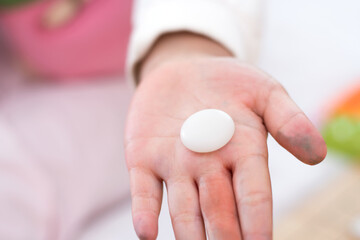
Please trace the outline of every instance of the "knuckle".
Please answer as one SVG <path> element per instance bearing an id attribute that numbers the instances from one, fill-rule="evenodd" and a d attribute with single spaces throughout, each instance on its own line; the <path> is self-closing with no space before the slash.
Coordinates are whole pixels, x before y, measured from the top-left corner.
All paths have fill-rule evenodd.
<path id="1" fill-rule="evenodd" d="M 218 169 L 213 168 L 212 170 L 206 173 L 202 174 L 199 178 L 199 188 L 204 187 L 212 186 L 216 186 L 219 183 L 221 183 L 225 181 L 223 180 L 229 177 L 230 177 L 230 173 L 226 170 L 222 168 Z"/>
<path id="2" fill-rule="evenodd" d="M 238 155 L 235 160 L 236 164 L 239 164 L 235 167 L 237 167 L 241 168 L 242 167 L 246 164 L 248 164 L 255 161 L 256 162 L 258 162 L 267 161 L 268 157 L 268 155 L 267 151 L 262 152 L 254 153 L 253 153 L 241 155 Z M 265 145 L 264 147 L 266 147 Z"/>
<path id="3" fill-rule="evenodd" d="M 207 216 L 206 217 L 207 221 L 212 225 L 220 225 L 224 224 L 225 225 L 229 225 L 235 222 L 237 222 L 238 218 L 237 212 L 235 211 L 230 211 L 232 212 L 226 211 L 217 211 Z"/>
<path id="4" fill-rule="evenodd" d="M 159 211 L 152 207 L 149 207 L 153 204 L 149 204 L 148 206 L 141 206 L 141 205 L 136 207 L 136 206 L 133 207 L 133 211 L 132 211 L 134 216 L 136 216 L 140 217 L 146 215 L 153 216 L 157 216 L 159 212 Z"/>
<path id="5" fill-rule="evenodd" d="M 157 215 L 159 211 L 159 207 L 158 207 L 160 199 L 154 196 L 146 194 L 134 194 L 132 197 L 132 204 L 133 214 L 140 215 L 144 214 L 148 214 Z"/>
<path id="6" fill-rule="evenodd" d="M 150 219 L 155 218 L 158 216 L 156 212 L 151 209 L 146 209 L 144 210 L 133 210 L 132 213 L 133 219 L 135 224 L 139 225 L 141 223 L 145 222 Z"/>
<path id="7" fill-rule="evenodd" d="M 181 186 L 188 183 L 189 181 L 189 177 L 187 176 L 182 175 L 178 175 L 176 176 L 171 177 L 168 179 L 166 179 L 166 183 L 169 185 L 171 185 L 175 187 L 176 186 Z"/>
<path id="8" fill-rule="evenodd" d="M 273 98 L 273 96 L 275 96 L 280 92 L 286 92 L 283 86 L 279 83 L 275 81 L 271 82 L 268 83 L 270 84 L 268 84 L 265 91 L 267 92 L 264 99 L 265 101 L 263 102 L 268 104 Z"/>
<path id="9" fill-rule="evenodd" d="M 132 198 L 135 200 L 141 199 L 142 200 L 150 200 L 155 199 L 155 200 L 157 199 L 152 192 L 135 192 L 131 194 Z"/>
<path id="10" fill-rule="evenodd" d="M 264 204 L 268 204 L 272 202 L 272 197 L 271 193 L 263 191 L 258 191 L 260 192 L 252 192 L 245 195 L 239 198 L 238 198 L 237 202 L 238 206 L 245 206 L 243 205 L 250 206 L 255 206 Z"/>
<path id="11" fill-rule="evenodd" d="M 186 223 L 201 222 L 203 221 L 202 216 L 199 212 L 185 211 L 181 211 L 183 212 L 176 213 L 172 218 L 172 220 L 174 224 L 182 223 Z"/>
<path id="12" fill-rule="evenodd" d="M 125 151 L 125 158 L 126 164 L 129 170 L 133 168 L 137 168 L 140 165 L 141 161 L 140 162 L 141 157 L 137 156 L 140 155 L 135 151 Z"/>
<path id="13" fill-rule="evenodd" d="M 160 200 L 161 199 L 157 196 L 151 191 L 144 191 L 142 192 L 137 192 L 131 193 L 132 199 L 132 200 L 135 204 L 138 203 L 139 203 L 140 206 L 146 207 L 153 204 L 158 204 L 158 203 Z"/>
<path id="14" fill-rule="evenodd" d="M 271 95 L 276 94 L 274 93 L 279 93 L 288 95 L 288 93 L 284 87 L 283 85 L 276 81 L 274 81 L 270 83 L 269 88 L 268 100 L 270 99 Z"/>

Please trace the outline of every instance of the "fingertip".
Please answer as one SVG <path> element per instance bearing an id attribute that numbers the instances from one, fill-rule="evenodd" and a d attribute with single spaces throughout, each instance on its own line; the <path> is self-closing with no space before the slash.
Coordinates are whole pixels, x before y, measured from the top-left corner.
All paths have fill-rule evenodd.
<path id="1" fill-rule="evenodd" d="M 306 117 L 305 115 L 301 114 L 294 118 L 278 131 L 275 138 L 281 145 L 289 151 L 297 158 L 306 164 L 311 165 L 315 165 L 323 161 L 327 154 L 327 149 L 326 144 L 320 133 Z"/>
<path id="2" fill-rule="evenodd" d="M 313 129 L 312 134 L 303 137 L 303 139 L 306 139 L 305 142 L 307 141 L 308 142 L 304 145 L 308 146 L 304 148 L 305 151 L 298 157 L 301 161 L 309 165 L 316 165 L 322 162 L 325 158 L 327 154 L 327 147 L 325 142 L 320 133 L 313 126 Z"/>
<path id="3" fill-rule="evenodd" d="M 321 159 L 321 161 L 325 159 L 327 155 L 327 146 L 325 140 L 321 137 L 322 142 L 321 146 L 323 146 L 319 149 L 321 149 L 321 155 L 320 153 Z"/>
<path id="4" fill-rule="evenodd" d="M 327 148 L 325 143 L 321 136 L 317 136 L 318 134 L 305 135 L 300 133 L 293 136 L 286 135 L 282 133 L 278 135 L 279 142 L 282 146 L 288 150 L 297 158 L 306 164 L 310 165 L 314 165 L 318 164 L 324 160 L 327 154 Z"/>
<path id="5" fill-rule="evenodd" d="M 157 236 L 158 232 L 158 226 L 157 219 L 153 216 L 152 216 L 145 214 L 140 214 L 133 217 L 133 222 L 136 234 L 140 240 L 155 240 Z"/>
<path id="6" fill-rule="evenodd" d="M 140 168 L 134 168 L 130 170 L 131 193 L 132 195 L 132 209 L 133 223 L 135 231 L 138 236 L 140 240 L 151 240 L 156 239 L 158 231 L 158 219 L 161 207 L 162 193 L 162 182 L 158 179 L 152 173 L 147 170 Z"/>
<path id="7" fill-rule="evenodd" d="M 317 137 L 318 139 L 314 141 L 314 148 L 313 152 L 314 152 L 309 159 L 307 159 L 301 160 L 304 162 L 310 165 L 316 165 L 322 162 L 325 158 L 327 154 L 327 148 L 326 144 L 324 140 L 320 134 L 318 134 L 319 136 Z"/>

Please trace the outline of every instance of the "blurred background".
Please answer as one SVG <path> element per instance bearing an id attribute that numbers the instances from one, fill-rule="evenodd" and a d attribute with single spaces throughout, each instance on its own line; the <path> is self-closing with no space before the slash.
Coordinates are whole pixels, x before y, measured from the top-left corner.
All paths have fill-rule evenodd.
<path id="1" fill-rule="evenodd" d="M 21 206 L 25 209 L 33 208 L 38 222 L 49 221 L 49 228 L 55 227 L 57 218 L 66 223 L 60 226 L 69 234 L 74 234 L 71 225 L 81 225 L 82 233 L 68 236 L 84 240 L 137 239 L 132 226 L 127 176 L 124 163 L 119 161 L 123 155 L 121 148 L 124 117 L 132 93 L 124 77 L 124 63 L 127 42 L 117 43 L 114 39 L 124 39 L 130 32 L 129 13 L 131 7 L 130 0 L 122 7 L 116 7 L 120 1 L 110 0 L 100 5 L 95 1 L 89 1 L 88 14 L 97 18 L 80 17 L 71 27 L 59 27 L 66 18 L 70 19 L 77 8 L 63 6 L 63 10 L 49 17 L 45 14 L 36 25 L 39 30 L 29 29 L 40 10 L 52 6 L 37 2 L 35 7 L 17 12 L 1 10 L 0 88 L 0 175 L 3 179 L 0 185 L 0 196 L 5 202 L 0 208 L 4 210 L 13 203 L 4 197 L 9 191 L 19 197 L 25 198 L 37 196 L 38 200 Z M 273 76 L 283 84 L 291 96 L 323 133 L 329 145 L 329 153 L 325 161 L 316 166 L 305 166 L 284 150 L 270 137 L 268 141 L 274 204 L 275 240 L 296 239 L 333 240 L 360 239 L 360 44 L 360 0 L 268 0 L 263 19 L 263 34 L 258 66 Z M 167 202 L 164 196 L 158 239 L 174 239 L 167 209 Z M 112 199 L 89 217 L 83 212 L 87 207 L 98 204 L 102 198 Z M 47 182 L 49 176 L 65 175 L 70 178 L 79 175 L 83 177 L 74 181 L 61 181 Z M 20 207 L 18 216 L 0 216 L 0 221 L 17 221 L 24 216 Z M 29 185 L 18 182 L 11 177 L 21 174 Z M 76 197 L 75 206 L 69 207 L 65 202 L 73 202 Z M 65 165 L 71 163 L 72 171 L 65 170 Z M 24 167 L 24 162 L 30 162 L 33 167 Z M 62 194 L 52 192 L 54 185 Z M 98 157 L 108 159 L 99 164 Z M 57 203 L 49 206 L 49 199 Z M 82 198 L 76 195 L 80 188 Z M 35 233 L 42 237 L 48 233 Z M 10 191 L 8 185 L 15 186 Z"/>

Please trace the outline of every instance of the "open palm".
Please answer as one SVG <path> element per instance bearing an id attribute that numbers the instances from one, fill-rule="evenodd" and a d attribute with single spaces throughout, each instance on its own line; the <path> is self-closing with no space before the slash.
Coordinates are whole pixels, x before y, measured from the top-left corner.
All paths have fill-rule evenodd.
<path id="1" fill-rule="evenodd" d="M 133 219 L 136 232 L 141 239 L 155 239 L 157 235 L 157 221 L 160 210 L 162 195 L 162 181 L 166 183 L 170 213 L 176 239 L 206 239 L 206 232 L 210 239 L 272 239 L 272 194 L 267 159 L 267 146 L 266 141 L 268 131 L 285 148 L 302 161 L 309 164 L 316 164 L 326 156 L 326 146 L 320 135 L 303 113 L 292 101 L 279 83 L 255 68 L 241 63 L 231 58 L 204 58 L 185 61 L 174 61 L 163 65 L 150 73 L 142 81 L 136 92 L 129 112 L 126 130 L 126 158 L 131 180 Z M 195 153 L 185 148 L 180 141 L 180 130 L 183 123 L 191 114 L 206 108 L 213 108 L 223 110 L 231 116 L 235 123 L 235 134 L 229 143 L 222 148 L 212 153 Z"/>

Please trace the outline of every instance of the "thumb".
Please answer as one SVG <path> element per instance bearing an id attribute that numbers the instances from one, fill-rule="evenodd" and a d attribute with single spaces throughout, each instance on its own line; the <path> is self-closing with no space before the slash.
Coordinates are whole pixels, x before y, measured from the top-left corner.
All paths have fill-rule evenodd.
<path id="1" fill-rule="evenodd" d="M 268 95 L 265 108 L 263 112 L 263 119 L 268 130 L 278 143 L 303 162 L 307 164 L 314 165 L 322 161 L 326 157 L 327 149 L 325 142 L 321 135 L 304 113 L 294 102 L 289 96 L 282 86 L 279 84 L 272 88 L 272 89 Z"/>

